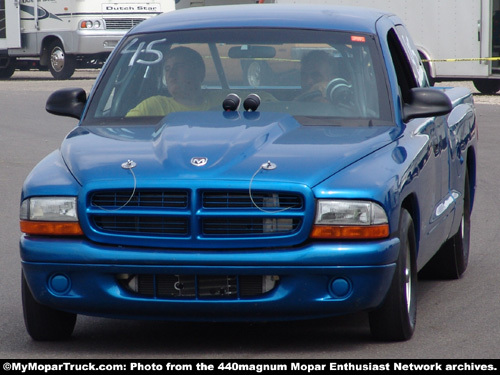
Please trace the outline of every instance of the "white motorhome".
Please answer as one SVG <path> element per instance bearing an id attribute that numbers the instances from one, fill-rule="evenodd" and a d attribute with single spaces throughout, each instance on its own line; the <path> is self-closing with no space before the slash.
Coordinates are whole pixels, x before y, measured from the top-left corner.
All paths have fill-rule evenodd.
<path id="1" fill-rule="evenodd" d="M 0 0 L 0 79 L 10 78 L 16 69 L 48 68 L 55 79 L 66 79 L 71 77 L 75 69 L 87 67 L 96 68 L 100 67 L 122 36 L 132 27 L 146 19 L 175 9 L 175 0 Z"/>
<path id="2" fill-rule="evenodd" d="M 290 4 L 299 3 L 312 5 L 323 4 L 371 7 L 393 12 L 403 20 L 410 32 L 424 62 L 430 82 L 465 80 L 471 80 L 480 92 L 490 94 L 500 91 L 500 0 L 245 0 L 241 0 L 237 3 L 271 3 Z M 180 0 L 178 5 L 189 6 L 233 4 L 233 0 Z"/>
<path id="3" fill-rule="evenodd" d="M 274 3 L 274 0 L 175 0 L 176 4 L 176 9 L 180 9 L 192 7 L 202 6 L 225 5 L 251 4 L 254 3 Z"/>

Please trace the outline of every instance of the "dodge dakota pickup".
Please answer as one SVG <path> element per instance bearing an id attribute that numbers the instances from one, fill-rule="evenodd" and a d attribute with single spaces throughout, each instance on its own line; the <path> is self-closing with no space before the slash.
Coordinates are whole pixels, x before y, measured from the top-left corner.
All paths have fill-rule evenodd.
<path id="1" fill-rule="evenodd" d="M 183 9 L 158 16 L 139 24 L 124 37 L 108 59 L 90 93 L 78 88 L 60 89 L 49 96 L 45 109 L 53 114 L 76 118 L 80 121 L 60 145 L 31 171 L 22 188 L 20 207 L 22 292 L 25 325 L 33 340 L 61 340 L 72 335 L 78 314 L 116 318 L 197 321 L 268 321 L 319 318 L 366 311 L 372 336 L 378 340 L 410 340 L 416 326 L 417 276 L 457 279 L 465 272 L 469 258 L 471 214 L 476 186 L 477 128 L 473 97 L 466 88 L 430 87 L 422 62 L 402 21 L 393 14 L 361 8 L 254 4 Z"/>

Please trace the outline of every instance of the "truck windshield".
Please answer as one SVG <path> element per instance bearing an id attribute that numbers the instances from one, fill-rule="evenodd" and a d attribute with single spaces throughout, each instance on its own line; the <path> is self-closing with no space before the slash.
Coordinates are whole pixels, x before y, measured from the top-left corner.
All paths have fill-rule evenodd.
<path id="1" fill-rule="evenodd" d="M 231 93 L 241 98 L 240 106 L 235 109 L 242 111 L 245 98 L 252 94 L 259 99 L 247 110 L 288 113 L 304 125 L 339 125 L 351 123 L 377 125 L 386 125 L 392 121 L 387 83 L 377 42 L 373 35 L 357 33 L 290 29 L 253 29 L 237 28 L 178 31 L 128 36 L 113 55 L 107 66 L 84 119 L 84 125 L 100 125 L 124 122 L 151 124 L 173 112 L 204 111 L 222 111 L 224 100 Z"/>

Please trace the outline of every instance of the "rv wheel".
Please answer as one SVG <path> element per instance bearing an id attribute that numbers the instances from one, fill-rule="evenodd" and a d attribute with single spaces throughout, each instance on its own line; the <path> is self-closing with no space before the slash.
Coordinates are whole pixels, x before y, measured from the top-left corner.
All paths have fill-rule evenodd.
<path id="1" fill-rule="evenodd" d="M 244 76 L 248 84 L 253 87 L 259 87 L 267 83 L 267 85 L 272 73 L 270 67 L 265 63 L 258 61 L 252 61 L 251 63 L 244 67 Z"/>
<path id="2" fill-rule="evenodd" d="M 14 58 L 7 58 L 3 61 L 4 60 L 0 59 L 0 79 L 7 79 L 11 77 L 14 74 L 16 66 L 16 59 Z"/>
<path id="3" fill-rule="evenodd" d="M 473 83 L 476 89 L 483 94 L 490 95 L 496 94 L 500 89 L 500 80 L 494 79 L 474 79 Z"/>
<path id="4" fill-rule="evenodd" d="M 66 54 L 63 47 L 61 42 L 57 40 L 52 42 L 49 48 L 50 54 L 50 58 L 49 69 L 53 77 L 58 80 L 62 80 L 69 79 L 73 74 L 75 70 L 76 66 L 76 61 L 74 56 Z"/>

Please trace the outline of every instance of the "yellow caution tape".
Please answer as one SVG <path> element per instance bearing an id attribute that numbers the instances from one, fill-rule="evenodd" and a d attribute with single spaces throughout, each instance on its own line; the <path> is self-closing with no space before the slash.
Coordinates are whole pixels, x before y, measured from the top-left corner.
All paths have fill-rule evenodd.
<path id="1" fill-rule="evenodd" d="M 421 62 L 456 62 L 479 61 L 500 61 L 500 57 L 487 57 L 485 58 L 465 58 L 443 59 L 422 59 Z M 244 60 L 261 61 L 271 61 L 292 62 L 301 62 L 297 59 L 277 58 L 248 58 Z M 224 56 L 220 56 L 221 60 L 230 59 L 230 57 Z M 211 59 L 211 56 L 202 56 L 206 59 Z"/>
<path id="2" fill-rule="evenodd" d="M 500 61 L 500 57 L 488 57 L 486 58 L 467 58 L 447 59 L 422 59 L 422 62 L 455 62 L 474 61 Z"/>

